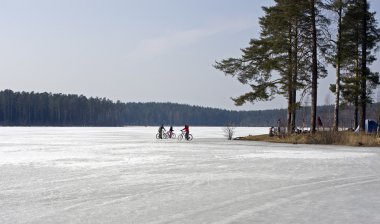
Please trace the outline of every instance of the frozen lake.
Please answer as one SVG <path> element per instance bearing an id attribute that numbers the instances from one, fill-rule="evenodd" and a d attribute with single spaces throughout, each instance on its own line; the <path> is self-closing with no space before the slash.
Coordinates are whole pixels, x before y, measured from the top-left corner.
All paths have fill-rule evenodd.
<path id="1" fill-rule="evenodd" d="M 270 144 L 261 142 L 229 141 L 225 140 L 221 128 L 190 127 L 195 140 L 189 142 L 173 140 L 155 140 L 157 127 L 87 128 L 46 128 L 0 127 L 0 223 L 144 223 L 271 223 L 345 223 L 380 223 L 380 148 L 361 148 L 301 145 Z M 236 128 L 237 136 L 254 135 L 268 132 L 267 128 Z"/>

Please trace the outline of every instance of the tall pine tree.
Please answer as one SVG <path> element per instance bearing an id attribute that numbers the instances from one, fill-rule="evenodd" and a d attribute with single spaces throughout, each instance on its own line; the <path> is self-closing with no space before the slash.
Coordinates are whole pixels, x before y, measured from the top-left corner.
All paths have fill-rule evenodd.
<path id="1" fill-rule="evenodd" d="M 317 70 L 321 71 L 319 76 L 315 74 L 317 79 L 325 75 L 325 71 L 323 67 L 316 57 L 317 52 L 313 53 L 313 46 L 317 47 L 317 43 L 321 40 L 322 33 L 315 29 L 315 34 L 313 37 L 312 26 L 314 20 L 316 24 L 322 24 L 326 22 L 317 10 L 313 10 L 314 15 L 310 9 L 310 4 L 314 4 L 307 1 L 297 0 L 276 0 L 274 6 L 270 7 L 262 7 L 266 15 L 260 19 L 261 29 L 260 38 L 251 40 L 248 47 L 242 50 L 243 54 L 241 58 L 229 58 L 216 63 L 214 67 L 224 72 L 227 75 L 235 76 L 241 83 L 250 85 L 253 90 L 239 97 L 233 99 L 236 105 L 241 105 L 247 102 L 265 101 L 270 100 L 276 95 L 282 95 L 287 99 L 288 105 L 287 127 L 289 131 L 294 131 L 296 124 L 297 94 L 297 90 L 303 90 L 303 95 L 313 87 L 310 72 L 315 64 Z"/>
<path id="2" fill-rule="evenodd" d="M 354 105 L 354 112 L 353 119 L 355 128 L 360 125 L 361 129 L 363 130 L 366 117 L 366 105 L 372 102 L 372 97 L 373 91 L 379 83 L 379 74 L 371 71 L 368 66 L 370 64 L 376 60 L 375 51 L 380 40 L 380 31 L 377 27 L 377 22 L 375 18 L 375 13 L 369 11 L 369 5 L 363 0 L 348 0 L 346 11 L 342 17 L 341 36 L 341 59 L 342 79 L 341 90 L 343 99 L 343 103 Z M 364 12 L 364 5 L 366 8 L 366 12 Z M 364 28 L 366 31 L 362 32 Z M 366 23 L 363 22 L 365 19 Z"/>

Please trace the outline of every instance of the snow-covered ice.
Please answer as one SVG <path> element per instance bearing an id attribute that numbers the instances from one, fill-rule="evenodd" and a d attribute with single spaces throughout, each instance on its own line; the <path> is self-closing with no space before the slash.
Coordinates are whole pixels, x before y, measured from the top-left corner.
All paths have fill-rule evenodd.
<path id="1" fill-rule="evenodd" d="M 195 139 L 190 142 L 173 140 L 158 140 L 154 138 L 158 127 L 83 128 L 27 127 L 0 127 L 0 223 L 190 223 L 293 223 L 380 223 L 380 148 L 355 148 L 351 147 L 271 144 L 261 142 L 231 141 L 225 140 L 221 127 L 190 127 Z M 237 136 L 252 135 L 267 133 L 268 128 L 236 128 Z M 179 127 L 174 127 L 178 134 Z"/>

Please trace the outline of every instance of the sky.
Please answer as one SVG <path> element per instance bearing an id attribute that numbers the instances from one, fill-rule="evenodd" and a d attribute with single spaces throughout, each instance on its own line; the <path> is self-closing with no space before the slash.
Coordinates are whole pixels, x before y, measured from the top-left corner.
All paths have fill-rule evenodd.
<path id="1" fill-rule="evenodd" d="M 272 101 L 245 105 L 237 108 L 230 98 L 239 96 L 249 91 L 248 87 L 241 84 L 234 78 L 225 76 L 222 72 L 213 67 L 216 61 L 241 55 L 240 49 L 247 47 L 250 39 L 259 36 L 260 28 L 257 20 L 263 15 L 261 6 L 274 4 L 272 0 L 82 0 L 0 0 L 0 90 L 9 89 L 16 91 L 27 91 L 72 94 L 82 94 L 88 97 L 103 97 L 124 102 L 169 102 L 236 110 L 257 110 L 286 107 L 286 100 L 280 97 Z M 333 103 L 333 95 L 328 92 L 328 85 L 335 82 L 334 71 L 330 71 L 329 77 L 319 82 L 318 104 Z M 380 7 L 380 1 L 371 0 L 371 9 L 377 11 Z M 380 71 L 380 62 L 378 61 L 371 66 L 374 71 Z"/>

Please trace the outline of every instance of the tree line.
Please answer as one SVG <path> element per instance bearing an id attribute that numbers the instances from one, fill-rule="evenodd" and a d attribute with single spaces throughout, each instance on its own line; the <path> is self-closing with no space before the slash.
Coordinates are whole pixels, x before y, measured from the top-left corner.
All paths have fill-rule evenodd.
<path id="1" fill-rule="evenodd" d="M 148 126 L 169 125 L 180 126 L 187 124 L 194 126 L 223 126 L 227 125 L 240 126 L 258 126 L 267 127 L 276 125 L 278 119 L 285 121 L 286 119 L 287 110 L 283 109 L 252 111 L 236 111 L 219 109 L 181 104 L 169 103 L 123 103 L 119 101 L 115 102 L 104 98 L 88 98 L 82 95 L 68 94 L 61 94 L 26 92 L 14 92 L 11 90 L 0 91 L 0 125 L 7 126 L 124 126 L 131 125 Z M 319 106 L 318 113 L 322 118 L 326 126 L 330 127 L 332 124 L 333 106 Z M 353 122 L 350 116 L 354 110 L 353 106 L 346 106 L 342 112 L 342 124 L 346 127 L 353 127 Z M 302 124 L 304 120 L 309 120 L 310 106 L 304 106 L 297 109 L 298 117 L 297 123 Z M 375 120 L 375 114 L 380 112 L 380 104 L 373 104 L 370 115 Z"/>
<path id="2" fill-rule="evenodd" d="M 309 113 L 310 125 L 313 134 L 316 129 L 318 80 L 326 77 L 328 65 L 335 68 L 336 82 L 329 88 L 335 95 L 333 127 L 336 132 L 342 124 L 342 107 L 353 107 L 351 117 L 354 127 L 359 126 L 363 130 L 368 113 L 367 108 L 373 101 L 372 97 L 373 91 L 379 84 L 379 73 L 370 70 L 369 65 L 376 60 L 375 54 L 380 38 L 380 32 L 375 16 L 375 12 L 371 12 L 367 0 L 275 0 L 274 6 L 262 7 L 265 15 L 259 19 L 261 30 L 259 38 L 251 39 L 248 47 L 242 49 L 242 56 L 238 58 L 230 58 L 215 62 L 214 67 L 227 75 L 235 76 L 241 83 L 251 86 L 251 91 L 233 99 L 236 105 L 241 105 L 248 102 L 267 101 L 272 99 L 277 95 L 283 95 L 287 100 L 287 129 L 291 132 L 296 129 L 301 102 L 307 96 L 311 95 L 311 105 Z"/>
<path id="3" fill-rule="evenodd" d="M 278 119 L 283 111 L 279 110 L 250 112 L 246 111 L 233 111 L 211 108 L 171 103 L 123 103 L 119 101 L 115 102 L 104 98 L 88 98 L 82 95 L 68 94 L 62 94 L 26 92 L 15 92 L 11 90 L 0 91 L 0 125 L 7 126 L 104 126 L 147 125 L 172 125 L 181 126 L 185 124 L 200 126 L 222 126 L 226 124 L 233 124 L 239 126 L 266 126 L 274 124 L 276 119 Z M 261 116 L 265 113 L 266 116 Z"/>

